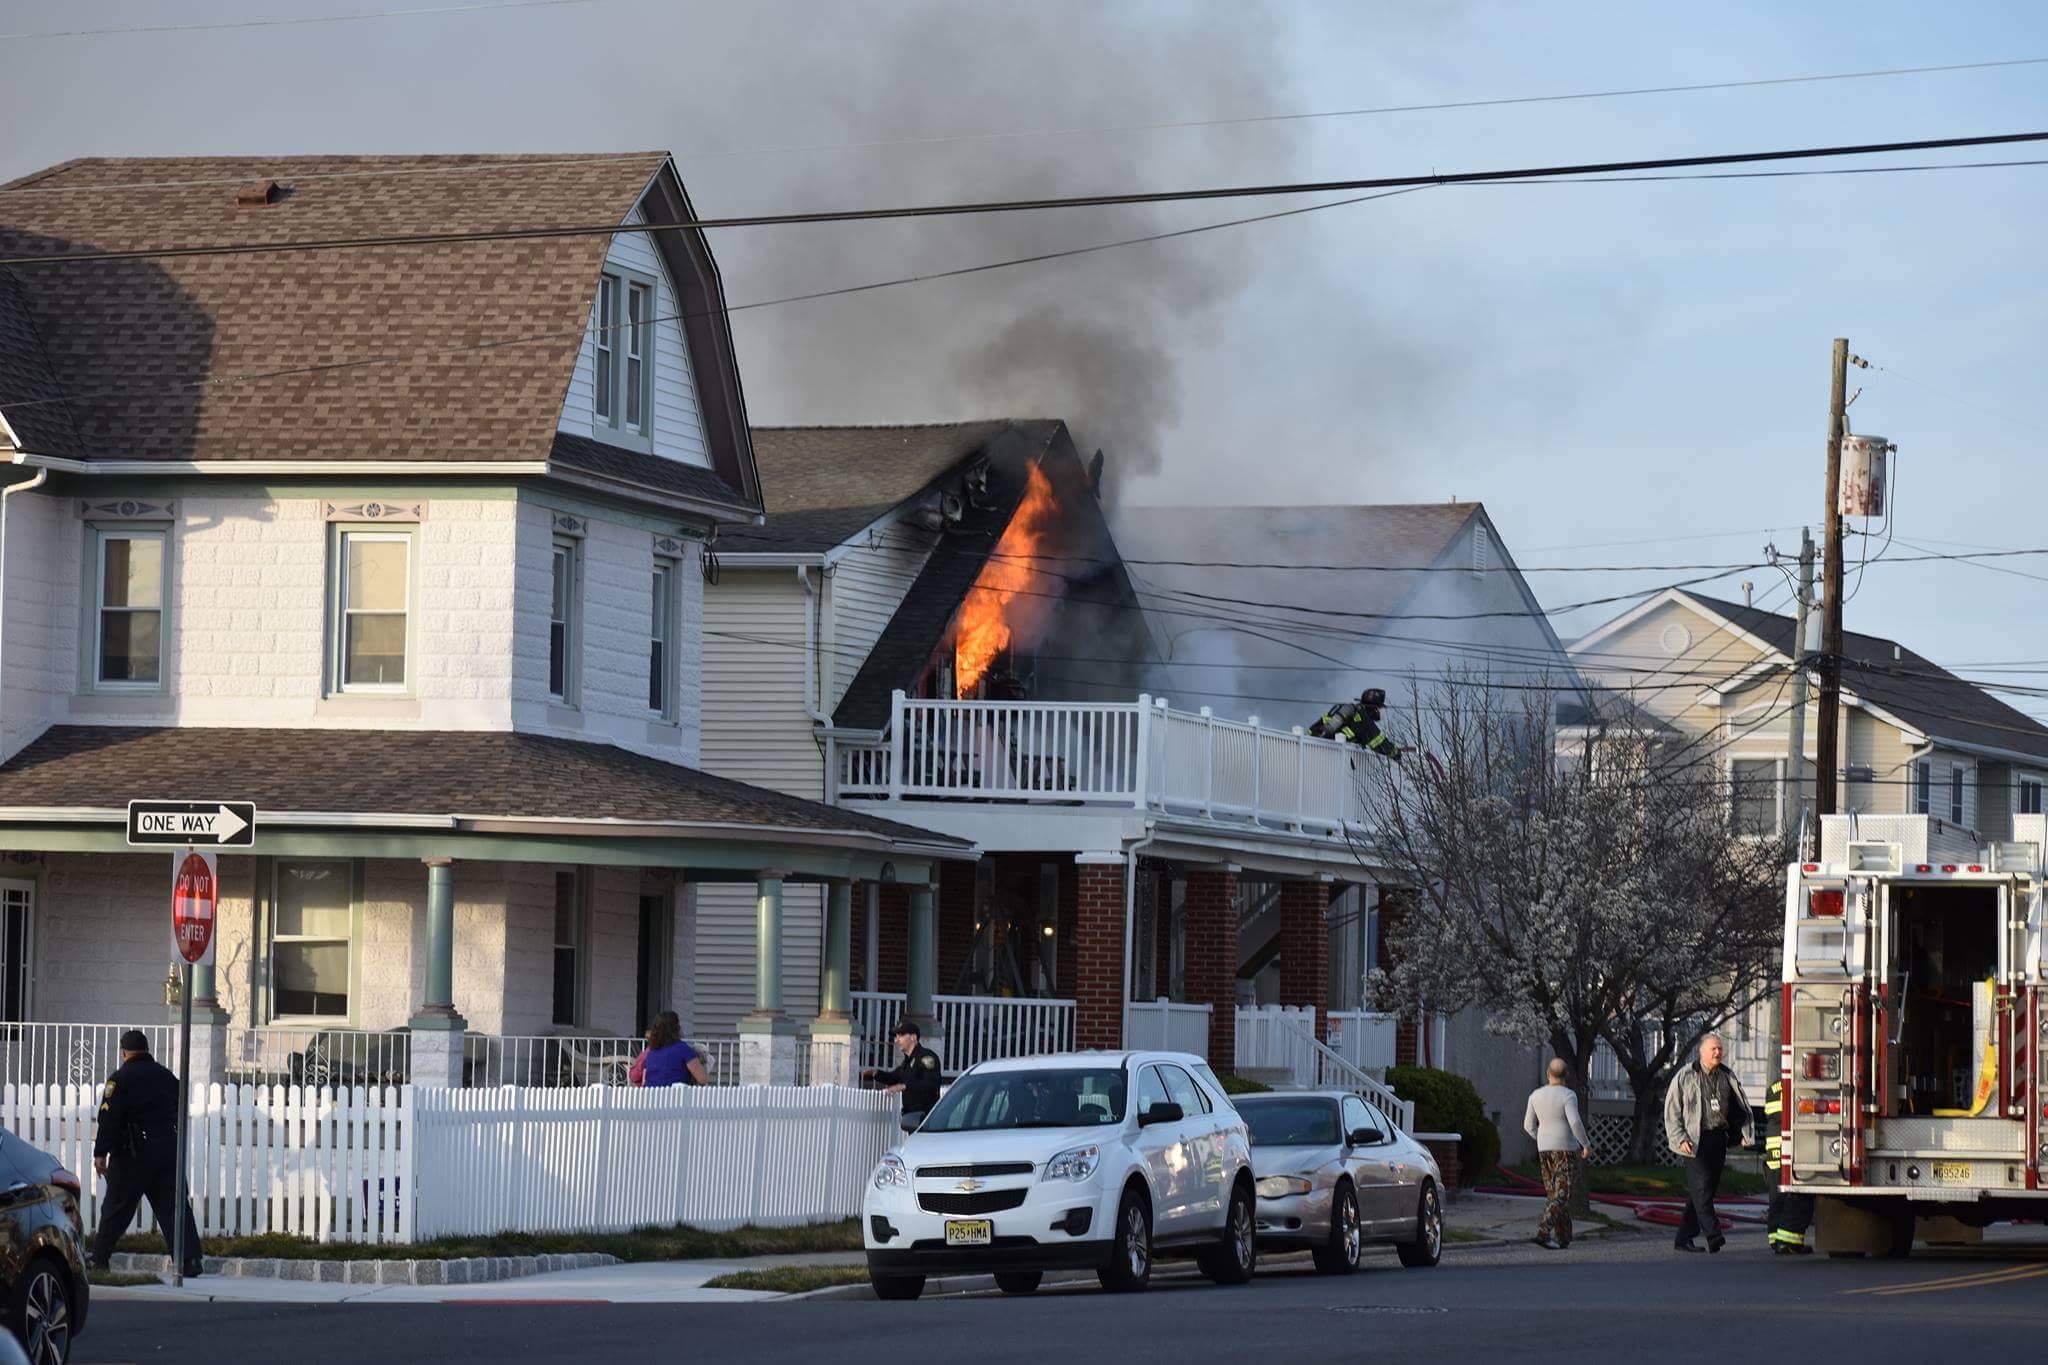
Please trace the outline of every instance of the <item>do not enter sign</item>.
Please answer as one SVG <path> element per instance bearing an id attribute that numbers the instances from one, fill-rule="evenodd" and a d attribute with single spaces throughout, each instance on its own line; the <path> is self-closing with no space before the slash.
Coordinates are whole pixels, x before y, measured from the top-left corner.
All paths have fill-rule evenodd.
<path id="1" fill-rule="evenodd" d="M 172 921 L 174 946 L 184 962 L 197 963 L 211 960 L 218 887 L 217 861 L 211 853 L 195 850 L 174 857 L 174 876 L 172 890 Z"/>

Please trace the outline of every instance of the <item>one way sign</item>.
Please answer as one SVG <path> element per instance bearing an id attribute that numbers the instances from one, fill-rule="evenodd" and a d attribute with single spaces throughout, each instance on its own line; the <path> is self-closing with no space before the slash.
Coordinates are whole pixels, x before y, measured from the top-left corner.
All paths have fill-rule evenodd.
<path id="1" fill-rule="evenodd" d="M 138 846 L 165 846 L 246 847 L 253 844 L 257 811 L 252 803 L 225 801 L 131 801 L 128 806 L 127 844 Z"/>

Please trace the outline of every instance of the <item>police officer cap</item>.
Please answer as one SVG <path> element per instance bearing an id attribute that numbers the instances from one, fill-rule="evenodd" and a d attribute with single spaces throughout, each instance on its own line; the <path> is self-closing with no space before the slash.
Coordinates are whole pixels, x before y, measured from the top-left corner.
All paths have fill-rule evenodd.
<path id="1" fill-rule="evenodd" d="M 1360 695 L 1360 705 L 1371 707 L 1384 706 L 1386 698 L 1385 690 L 1379 688 L 1370 688 L 1363 691 Z"/>
<path id="2" fill-rule="evenodd" d="M 921 1039 L 921 1029 L 918 1024 L 911 1020 L 905 1018 L 896 1025 L 894 1032 L 896 1036 L 909 1036 Z"/>
<path id="3" fill-rule="evenodd" d="M 122 1033 L 119 1040 L 120 1051 L 126 1052 L 147 1054 L 149 1050 L 148 1038 L 142 1031 L 130 1029 Z"/>

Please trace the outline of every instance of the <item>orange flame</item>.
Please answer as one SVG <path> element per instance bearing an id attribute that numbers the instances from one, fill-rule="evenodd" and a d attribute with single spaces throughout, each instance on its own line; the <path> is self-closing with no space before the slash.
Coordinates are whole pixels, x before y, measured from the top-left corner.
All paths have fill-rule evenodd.
<path id="1" fill-rule="evenodd" d="M 1011 642 L 1014 617 L 1009 605 L 1020 593 L 1029 592 L 1035 571 L 1034 558 L 1045 539 L 1057 507 L 1049 480 L 1036 464 L 1030 468 L 1025 496 L 962 606 L 958 623 L 955 651 L 956 696 L 969 697 L 1001 651 Z"/>

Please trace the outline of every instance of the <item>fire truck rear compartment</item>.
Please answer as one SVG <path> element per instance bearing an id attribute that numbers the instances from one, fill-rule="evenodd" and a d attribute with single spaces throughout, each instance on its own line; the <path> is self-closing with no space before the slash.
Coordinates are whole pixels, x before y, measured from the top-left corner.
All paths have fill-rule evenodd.
<path id="1" fill-rule="evenodd" d="M 1938 1110 L 1970 1111 L 1977 1086 L 1982 1053 L 1980 1028 L 1989 1028 L 1990 1003 L 1983 985 L 1997 974 L 2001 907 L 1997 887 L 1981 885 L 1921 886 L 1895 887 L 1892 896 L 1894 950 L 1888 982 L 1895 1004 L 1884 1026 L 1890 1035 L 1884 1113 L 1891 1117 L 1930 1116 Z"/>

